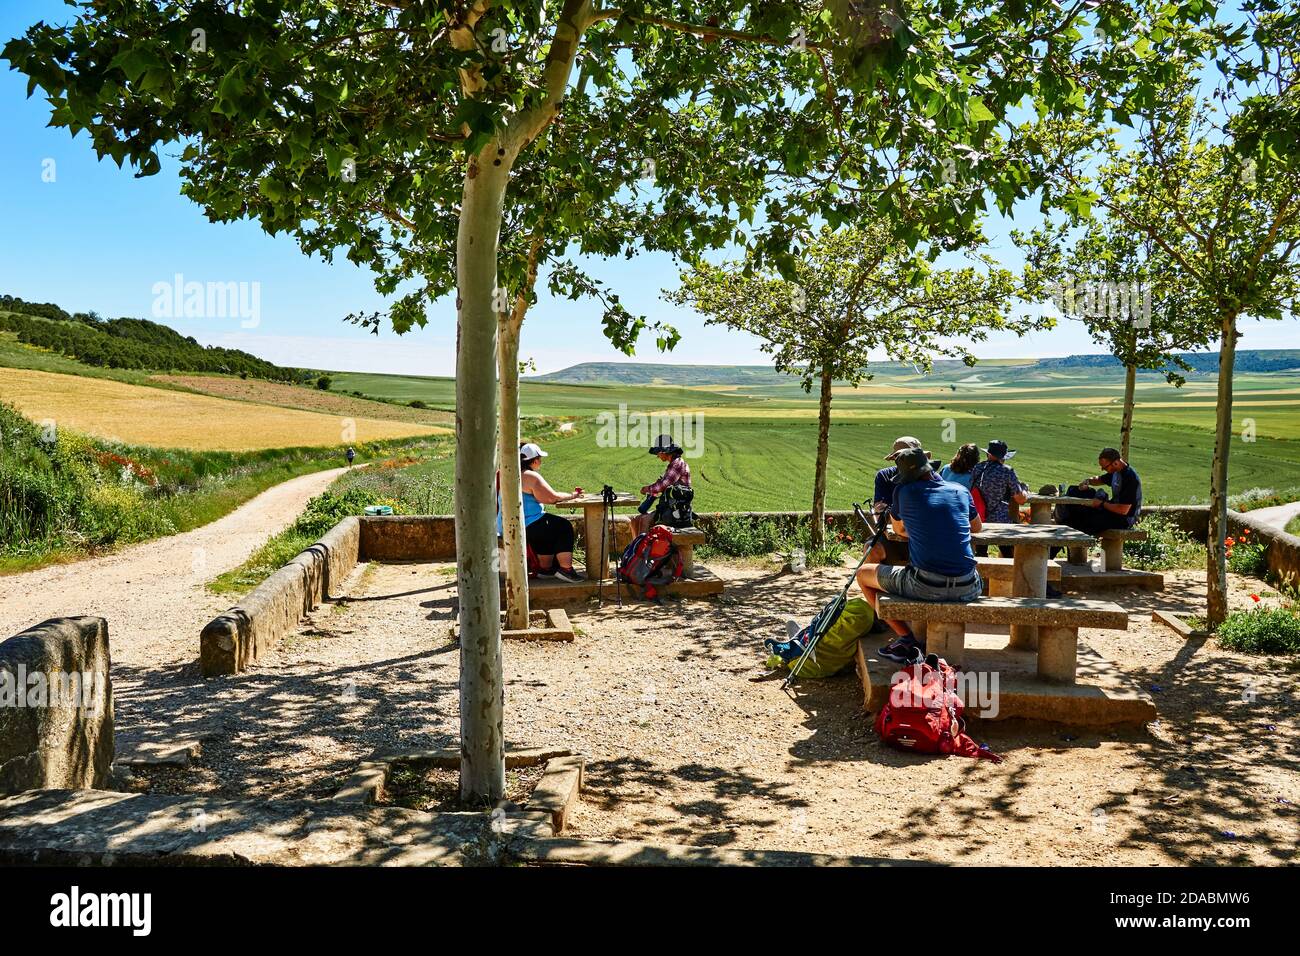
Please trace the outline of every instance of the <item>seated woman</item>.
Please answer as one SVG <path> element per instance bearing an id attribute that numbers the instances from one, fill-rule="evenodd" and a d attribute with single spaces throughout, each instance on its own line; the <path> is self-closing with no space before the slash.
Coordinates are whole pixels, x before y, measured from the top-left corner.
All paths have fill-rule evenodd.
<path id="1" fill-rule="evenodd" d="M 683 456 L 685 451 L 674 442 L 670 435 L 665 434 L 659 436 L 648 452 L 668 464 L 664 474 L 655 482 L 640 489 L 641 494 L 648 496 L 638 513 L 632 520 L 632 531 L 634 536 L 645 532 L 658 523 L 674 524 L 668 519 L 674 503 L 668 497 L 674 493 L 685 495 L 689 502 L 691 486 L 690 468 Z M 650 510 L 652 499 L 658 496 L 659 500 L 653 511 Z"/>
<path id="2" fill-rule="evenodd" d="M 973 469 L 979 462 L 979 447 L 972 442 L 961 446 L 951 461 L 940 470 L 940 476 L 944 481 L 959 484 L 970 490 L 972 485 Z"/>
<path id="3" fill-rule="evenodd" d="M 579 488 L 572 493 L 563 495 L 556 492 L 539 472 L 542 458 L 549 456 L 536 443 L 522 443 L 520 447 L 521 485 L 526 542 L 537 557 L 540 576 L 552 576 L 574 584 L 586 580 L 573 568 L 572 555 L 575 538 L 572 524 L 563 517 L 545 511 L 543 505 L 575 500 L 582 495 Z M 497 532 L 502 534 L 502 520 L 498 501 Z"/>

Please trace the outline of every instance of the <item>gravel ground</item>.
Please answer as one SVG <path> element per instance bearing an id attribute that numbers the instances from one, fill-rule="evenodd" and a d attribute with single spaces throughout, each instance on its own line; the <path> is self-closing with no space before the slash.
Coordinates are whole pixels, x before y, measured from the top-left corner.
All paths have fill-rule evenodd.
<path id="1" fill-rule="evenodd" d="M 748 848 L 763 847 L 957 862 L 1144 865 L 1296 862 L 1300 782 L 1294 666 L 1227 652 L 1211 641 L 1184 641 L 1149 619 L 1152 608 L 1191 609 L 1203 596 L 1203 574 L 1174 572 L 1163 595 L 1122 595 L 1133 614 L 1129 632 L 1085 632 L 1085 640 L 1153 692 L 1161 719 L 1146 730 L 1101 733 L 989 722 L 974 732 L 1007 758 L 1004 764 L 916 757 L 881 747 L 861 712 L 862 690 L 851 669 L 829 681 L 804 681 L 796 701 L 761 679 L 761 637 L 782 633 L 786 615 L 806 619 L 844 578 L 840 569 L 781 576 L 773 567 L 712 565 L 732 582 L 717 600 L 579 608 L 570 614 L 580 633 L 574 644 L 510 643 L 505 647 L 507 738 L 509 746 L 562 745 L 588 755 L 588 789 L 572 820 L 572 835 Z M 203 681 L 164 649 L 123 694 L 129 725 L 156 736 L 207 737 L 201 762 L 180 777 L 186 790 L 269 798 L 328 796 L 371 753 L 399 748 L 455 746 L 458 652 L 448 635 L 454 607 L 452 568 L 443 564 L 362 565 L 345 585 L 346 599 L 320 608 L 305 627 L 246 674 Z M 1259 582 L 1238 580 L 1233 599 L 1244 606 Z"/>
<path id="2" fill-rule="evenodd" d="M 205 624 L 232 603 L 229 598 L 207 592 L 204 582 L 244 561 L 269 538 L 292 523 L 310 498 L 324 491 L 346 467 L 300 476 L 266 490 L 226 516 L 192 531 L 144 542 L 106 555 L 0 577 L 0 639 L 56 616 L 98 615 L 108 619 L 118 726 L 125 730 L 157 719 L 147 708 L 148 690 L 164 675 L 173 675 L 196 659 L 200 632 Z"/>

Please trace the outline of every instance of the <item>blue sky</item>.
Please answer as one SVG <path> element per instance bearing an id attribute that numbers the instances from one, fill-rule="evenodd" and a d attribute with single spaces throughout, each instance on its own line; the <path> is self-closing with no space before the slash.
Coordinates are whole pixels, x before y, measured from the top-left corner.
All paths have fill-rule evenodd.
<path id="1" fill-rule="evenodd" d="M 268 237 L 255 223 L 210 224 L 197 206 L 179 194 L 178 163 L 165 160 L 161 174 L 140 180 L 110 161 L 97 162 L 84 133 L 74 139 L 65 130 L 47 128 L 48 108 L 39 94 L 27 100 L 25 78 L 5 68 L 0 75 L 0 290 L 29 300 L 53 301 L 73 311 L 94 310 L 105 316 L 155 317 L 156 283 L 173 283 L 179 273 L 185 281 L 259 284 L 261 317 L 255 328 L 237 318 L 159 319 L 204 343 L 240 348 L 278 363 L 331 369 L 449 375 L 454 367 L 455 312 L 450 299 L 432 309 L 428 326 L 401 337 L 386 331 L 376 337 L 341 321 L 345 314 L 383 308 L 368 273 L 340 258 L 333 266 L 304 256 L 290 236 Z M 768 364 L 754 337 L 704 325 L 701 316 L 661 301 L 659 290 L 676 284 L 677 274 L 668 256 L 647 253 L 631 261 L 595 262 L 592 272 L 612 285 L 632 311 L 677 325 L 683 340 L 672 353 L 661 354 L 648 339 L 633 360 L 699 364 Z M 549 299 L 544 292 L 525 323 L 520 355 L 532 357 L 541 373 L 579 362 L 626 360 L 603 339 L 598 308 L 592 302 Z M 975 350 L 982 358 L 1045 356 L 1099 351 L 1076 322 L 1064 322 L 1054 330 L 1020 339 L 1009 333 L 992 337 Z M 59 0 L 6 0 L 0 7 L 0 43 L 37 21 L 64 22 L 72 11 Z M 1297 329 L 1294 321 L 1246 324 L 1241 348 L 1294 347 Z M 1009 221 L 990 222 L 992 251 L 1014 269 L 1020 262 L 1006 237 Z M 1033 225 L 1035 209 L 1027 203 L 1020 226 Z"/>

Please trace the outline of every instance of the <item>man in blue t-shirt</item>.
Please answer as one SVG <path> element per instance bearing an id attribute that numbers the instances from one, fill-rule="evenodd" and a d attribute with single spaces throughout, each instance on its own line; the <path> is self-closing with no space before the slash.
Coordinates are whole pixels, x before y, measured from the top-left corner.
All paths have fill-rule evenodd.
<path id="1" fill-rule="evenodd" d="M 913 599 L 933 601 L 973 601 L 983 593 L 971 543 L 971 534 L 983 527 L 969 492 L 960 485 L 944 482 L 934 473 L 923 449 L 910 448 L 897 452 L 895 490 L 888 514 L 894 531 L 908 539 L 911 564 L 865 563 L 856 578 L 868 601 L 876 608 L 880 592 Z M 882 657 L 905 663 L 924 653 L 924 643 L 915 639 L 904 621 L 885 620 L 898 637 L 879 652 Z M 878 561 L 884 556 L 882 551 L 873 556 Z"/>

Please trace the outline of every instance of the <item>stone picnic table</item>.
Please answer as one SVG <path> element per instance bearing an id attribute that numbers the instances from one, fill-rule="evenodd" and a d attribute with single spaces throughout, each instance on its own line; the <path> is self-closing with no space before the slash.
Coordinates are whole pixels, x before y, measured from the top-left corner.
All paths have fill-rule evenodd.
<path id="1" fill-rule="evenodd" d="M 1030 509 L 1030 524 L 1053 524 L 1053 508 L 1057 505 L 1079 505 L 1087 507 L 1092 507 L 1095 499 L 1060 495 L 1050 495 L 1030 494 L 1027 499 Z"/>
<path id="2" fill-rule="evenodd" d="M 601 494 L 585 494 L 575 499 L 556 503 L 554 507 L 571 509 L 582 508 L 584 516 L 586 559 L 585 565 L 587 580 L 600 580 L 608 575 L 608 560 L 617 556 L 611 553 L 612 549 L 604 519 L 605 502 Z M 612 503 L 614 508 L 639 506 L 644 497 L 627 493 L 616 493 Z M 601 568 L 601 550 L 603 546 L 605 553 L 605 567 Z"/>
<path id="3" fill-rule="evenodd" d="M 1010 546 L 1014 548 L 1012 596 L 1046 598 L 1049 550 L 1054 547 L 1072 548 L 1096 545 L 1096 538 L 1067 526 L 1050 524 L 995 523 L 986 522 L 980 531 L 971 535 L 972 546 Z M 1030 649 L 1037 647 L 1037 625 L 1011 624 L 1011 647 Z M 899 540 L 891 529 L 890 537 Z"/>

